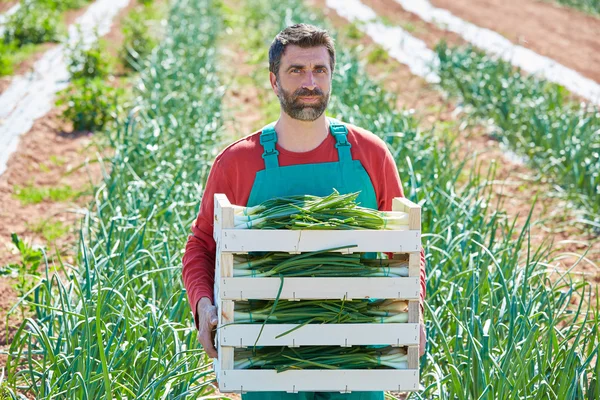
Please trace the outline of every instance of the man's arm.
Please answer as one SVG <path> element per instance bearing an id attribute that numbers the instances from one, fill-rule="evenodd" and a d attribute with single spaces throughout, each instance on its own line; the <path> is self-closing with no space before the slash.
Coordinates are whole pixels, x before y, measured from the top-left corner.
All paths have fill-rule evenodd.
<path id="1" fill-rule="evenodd" d="M 214 305 L 214 284 L 215 266 L 216 244 L 213 237 L 214 199 L 214 193 L 225 193 L 231 201 L 236 202 L 223 168 L 217 158 L 211 169 L 201 203 L 199 214 L 195 222 L 192 226 L 192 235 L 189 234 L 183 259 L 183 266 L 182 275 L 190 306 L 193 311 L 195 324 L 198 329 L 198 303 L 204 296 Z"/>

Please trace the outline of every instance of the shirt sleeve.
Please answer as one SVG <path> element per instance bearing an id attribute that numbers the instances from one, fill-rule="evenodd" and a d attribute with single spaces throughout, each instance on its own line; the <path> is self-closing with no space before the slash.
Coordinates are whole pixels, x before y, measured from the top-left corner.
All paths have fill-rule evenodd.
<path id="1" fill-rule="evenodd" d="M 395 161 L 390 151 L 386 149 L 386 155 L 382 167 L 381 173 L 377 180 L 378 186 L 376 189 L 378 199 L 378 207 L 380 211 L 392 211 L 392 198 L 399 197 L 405 197 L 398 171 Z M 420 257 L 420 268 L 421 296 L 420 301 L 421 311 L 424 312 L 424 300 L 426 293 L 426 265 L 424 249 L 422 247 Z"/>
<path id="2" fill-rule="evenodd" d="M 214 199 L 214 193 L 225 193 L 230 201 L 235 204 L 233 192 L 218 158 L 217 158 L 211 169 L 202 199 L 198 216 L 191 228 L 193 234 L 189 235 L 182 261 L 183 265 L 182 273 L 184 285 L 186 289 L 189 303 L 193 312 L 196 328 L 198 328 L 197 303 L 203 297 L 208 297 L 214 305 L 214 287 L 216 244 L 213 237 Z"/>

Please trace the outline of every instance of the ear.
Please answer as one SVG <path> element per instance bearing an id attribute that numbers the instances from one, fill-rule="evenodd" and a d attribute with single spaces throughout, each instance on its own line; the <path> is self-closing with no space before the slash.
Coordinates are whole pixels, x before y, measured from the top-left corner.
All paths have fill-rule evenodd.
<path id="1" fill-rule="evenodd" d="M 269 72 L 269 74 L 271 86 L 275 94 L 278 95 L 278 91 L 277 80 L 275 75 L 273 72 Z"/>

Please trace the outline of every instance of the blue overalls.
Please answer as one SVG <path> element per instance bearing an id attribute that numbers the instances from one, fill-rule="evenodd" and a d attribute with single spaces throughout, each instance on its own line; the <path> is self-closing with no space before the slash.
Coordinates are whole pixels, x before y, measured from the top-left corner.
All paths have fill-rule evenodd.
<path id="1" fill-rule="evenodd" d="M 375 191 L 369 176 L 359 160 L 352 160 L 350 149 L 351 145 L 347 139 L 347 128 L 337 120 L 328 118 L 331 133 L 336 139 L 336 147 L 338 151 L 338 161 L 334 162 L 292 165 L 283 167 L 279 166 L 278 157 L 279 153 L 276 149 L 277 135 L 272 123 L 263 128 L 260 138 L 260 142 L 264 150 L 263 157 L 265 164 L 265 169 L 257 172 L 250 195 L 247 206 L 254 206 L 273 197 L 308 194 L 320 196 L 326 196 L 332 193 L 334 188 L 342 194 L 360 191 L 357 201 L 364 207 L 377 209 L 377 201 Z M 250 392 L 242 395 L 242 400 L 342 400 L 384 400 L 384 395 L 382 391 L 376 392 L 355 392 L 344 394 L 337 392 L 301 392 L 297 393 L 275 392 Z"/>

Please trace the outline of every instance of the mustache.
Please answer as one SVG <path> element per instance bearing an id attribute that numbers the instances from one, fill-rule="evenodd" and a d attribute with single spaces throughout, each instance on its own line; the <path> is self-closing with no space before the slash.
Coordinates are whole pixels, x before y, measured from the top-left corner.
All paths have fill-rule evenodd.
<path id="1" fill-rule="evenodd" d="M 314 90 L 310 90 L 306 88 L 301 88 L 294 92 L 294 94 L 295 98 L 302 97 L 311 97 L 322 96 L 324 95 L 323 91 L 319 88 L 315 88 Z"/>

